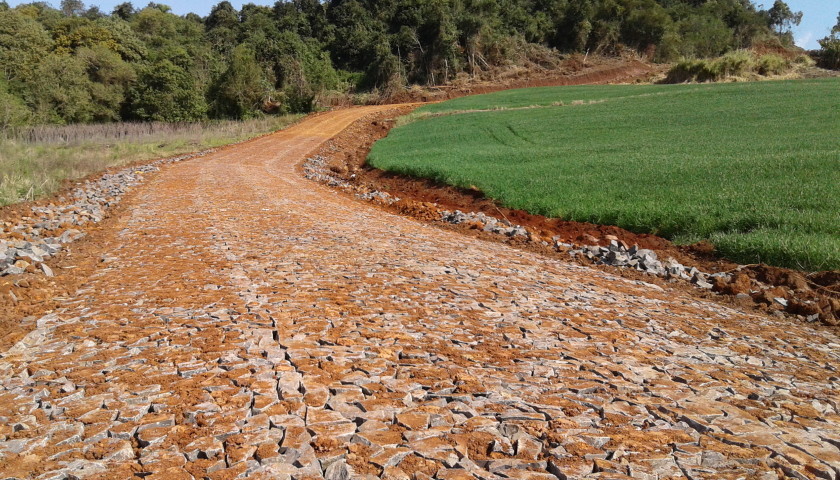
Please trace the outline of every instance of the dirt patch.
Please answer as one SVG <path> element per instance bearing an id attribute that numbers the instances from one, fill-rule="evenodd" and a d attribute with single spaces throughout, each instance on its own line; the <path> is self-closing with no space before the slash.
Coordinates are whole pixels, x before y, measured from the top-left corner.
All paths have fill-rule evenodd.
<path id="1" fill-rule="evenodd" d="M 650 64 L 640 60 L 615 57 L 594 57 L 587 59 L 577 56 L 573 56 L 563 62 L 559 69 L 540 72 L 528 71 L 521 72 L 521 76 L 514 76 L 492 81 L 471 81 L 464 84 L 410 89 L 379 99 L 379 104 L 389 104 L 442 101 L 471 95 L 491 93 L 504 90 L 521 88 L 641 82 L 648 82 L 661 75 L 667 70 L 667 66 Z"/>
<path id="2" fill-rule="evenodd" d="M 699 297 L 742 307 L 747 306 L 768 314 L 790 313 L 805 321 L 821 320 L 826 326 L 840 326 L 840 272 L 807 273 L 764 265 L 739 265 L 720 256 L 711 243 L 705 242 L 685 246 L 675 245 L 667 239 L 653 235 L 634 233 L 618 227 L 548 218 L 501 206 L 478 190 L 459 189 L 424 179 L 409 178 L 375 169 L 366 164 L 367 155 L 375 141 L 386 136 L 398 117 L 411 111 L 414 107 L 401 107 L 368 117 L 354 124 L 313 153 L 326 158 L 328 167 L 333 174 L 351 184 L 359 192 L 386 192 L 400 200 L 390 205 L 382 204 L 382 208 L 474 236 L 507 243 L 518 248 L 559 256 L 569 262 L 568 248 L 557 244 L 586 245 L 607 245 L 614 240 L 653 250 L 663 259 L 670 258 L 709 273 L 730 273 L 729 279 L 716 279 L 712 292 L 696 288 L 687 282 L 666 280 L 633 270 L 596 265 L 579 256 L 576 261 L 629 278 L 680 289 Z M 510 239 L 482 231 L 481 226 L 468 224 L 452 225 L 441 220 L 443 210 L 453 211 L 480 212 L 525 227 L 533 234 L 531 240 Z"/>
<path id="3" fill-rule="evenodd" d="M 102 262 L 105 251 L 103 246 L 110 235 L 114 235 L 111 219 L 122 216 L 126 211 L 124 206 L 137 189 L 130 189 L 119 204 L 104 211 L 105 216 L 101 222 L 88 222 L 81 225 L 63 225 L 84 232 L 86 237 L 67 245 L 48 262 L 56 277 L 47 277 L 33 266 L 28 267 L 25 274 L 0 277 L 0 351 L 4 351 L 22 339 L 27 333 L 35 328 L 37 319 L 56 310 L 62 301 L 77 291 Z M 81 178 L 64 180 L 60 189 L 53 195 L 35 200 L 0 207 L 0 238 L 27 240 L 27 235 L 32 232 L 33 209 L 63 204 L 73 191 L 88 182 L 95 182 L 104 175 L 117 173 L 124 170 L 156 163 L 157 159 L 147 159 L 116 166 Z M 164 158 L 200 156 L 205 153 L 222 151 L 246 142 L 274 134 L 270 132 L 250 139 L 204 151 Z M 18 225 L 28 225 L 30 229 L 22 232 L 11 230 Z M 158 172 L 145 173 L 145 182 L 150 181 Z M 286 127 L 291 127 L 303 121 L 304 117 Z M 165 163 L 157 168 L 167 168 Z M 317 113 L 308 117 L 321 115 Z"/>

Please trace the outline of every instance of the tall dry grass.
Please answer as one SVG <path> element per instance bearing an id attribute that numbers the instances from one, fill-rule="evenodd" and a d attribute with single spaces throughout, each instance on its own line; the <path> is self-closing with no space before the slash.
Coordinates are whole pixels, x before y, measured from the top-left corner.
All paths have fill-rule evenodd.
<path id="1" fill-rule="evenodd" d="M 115 123 L 109 124 L 29 127 L 0 132 L 0 206 L 34 199 L 54 193 L 65 179 L 77 179 L 111 167 L 202 150 L 236 142 L 281 129 L 298 119 L 298 115 L 264 117 L 245 121 L 225 121 L 194 123 Z"/>
<path id="2" fill-rule="evenodd" d="M 814 61 L 806 55 L 798 55 L 791 58 L 775 53 L 766 53 L 762 54 L 749 50 L 735 50 L 727 53 L 717 58 L 709 59 L 682 59 L 671 67 L 662 83 L 709 82 L 726 81 L 761 80 L 765 79 L 796 78 L 801 75 L 802 71 L 813 67 Z"/>

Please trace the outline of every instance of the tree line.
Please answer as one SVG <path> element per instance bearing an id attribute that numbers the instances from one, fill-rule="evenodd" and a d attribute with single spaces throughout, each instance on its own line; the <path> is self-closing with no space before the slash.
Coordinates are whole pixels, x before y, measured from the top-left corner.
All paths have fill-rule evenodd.
<path id="1" fill-rule="evenodd" d="M 245 5 L 238 11 L 227 0 L 215 5 L 205 18 L 195 14 L 175 15 L 167 5 L 151 3 L 141 9 L 124 2 L 108 14 L 77 0 L 62 0 L 59 9 L 40 1 L 11 8 L 0 0 L 0 128 L 18 125 L 129 121 L 193 121 L 218 118 L 245 118 L 264 113 L 310 111 L 324 92 L 385 91 L 413 84 L 442 85 L 461 75 L 473 75 L 494 68 L 530 62 L 540 64 L 553 54 L 574 52 L 611 55 L 633 48 L 661 62 L 685 57 L 710 57 L 770 39 L 791 44 L 790 26 L 802 18 L 779 0 L 768 10 L 760 10 L 750 0 L 280 0 L 272 6 Z"/>

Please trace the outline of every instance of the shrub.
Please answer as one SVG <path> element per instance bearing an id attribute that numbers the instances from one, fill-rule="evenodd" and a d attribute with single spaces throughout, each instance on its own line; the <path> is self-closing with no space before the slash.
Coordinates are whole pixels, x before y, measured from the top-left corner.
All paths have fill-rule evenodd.
<path id="1" fill-rule="evenodd" d="M 666 83 L 682 83 L 692 81 L 702 82 L 719 80 L 720 76 L 720 72 L 714 62 L 708 60 L 688 59 L 683 59 L 671 68 L 667 74 Z"/>
<path id="2" fill-rule="evenodd" d="M 756 71 L 761 75 L 767 76 L 768 75 L 779 75 L 789 70 L 791 65 L 789 61 L 779 55 L 773 54 L 765 54 L 759 58 L 756 64 Z"/>
<path id="3" fill-rule="evenodd" d="M 821 46 L 819 65 L 824 68 L 831 69 L 840 69 L 840 37 L 834 36 L 830 36 L 818 41 Z"/>
<path id="4" fill-rule="evenodd" d="M 736 50 L 725 54 L 718 59 L 714 61 L 716 70 L 724 77 L 739 76 L 743 75 L 751 70 L 753 65 L 753 56 L 749 51 L 743 50 Z"/>
<path id="5" fill-rule="evenodd" d="M 669 71 L 663 83 L 705 82 L 716 81 L 731 77 L 740 77 L 755 74 L 766 76 L 783 74 L 791 69 L 794 63 L 798 65 L 808 65 L 813 63 L 807 56 L 801 55 L 792 61 L 777 53 L 767 53 L 759 56 L 754 52 L 746 50 L 736 50 L 728 53 L 716 59 L 684 59 L 673 66 Z"/>

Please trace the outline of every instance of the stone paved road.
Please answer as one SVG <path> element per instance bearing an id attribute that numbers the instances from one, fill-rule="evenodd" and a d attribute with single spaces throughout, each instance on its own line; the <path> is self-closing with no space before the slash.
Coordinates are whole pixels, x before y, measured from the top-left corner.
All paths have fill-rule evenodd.
<path id="1" fill-rule="evenodd" d="M 226 479 L 230 478 L 549 479 L 712 479 L 837 478 L 840 468 L 840 338 L 827 331 L 781 319 L 759 317 L 656 287 L 426 226 L 361 204 L 301 178 L 294 167 L 307 152 L 377 106 L 319 115 L 283 132 L 165 169 L 132 197 L 130 213 L 112 221 L 116 231 L 97 271 L 61 310 L 38 321 L 39 328 L 0 359 L 0 478 Z"/>

